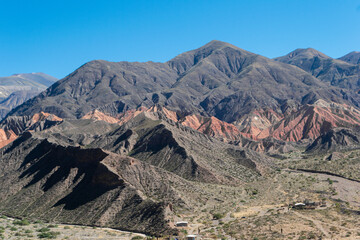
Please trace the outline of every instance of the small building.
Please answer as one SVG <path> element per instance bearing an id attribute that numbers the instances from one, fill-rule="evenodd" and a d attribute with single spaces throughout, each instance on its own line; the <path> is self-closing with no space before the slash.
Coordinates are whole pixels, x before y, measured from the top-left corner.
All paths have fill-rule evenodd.
<path id="1" fill-rule="evenodd" d="M 196 237 L 198 236 L 194 235 L 187 235 L 186 238 L 186 240 L 196 240 Z"/>
<path id="2" fill-rule="evenodd" d="M 176 222 L 175 225 L 177 227 L 187 227 L 188 226 L 188 222 L 186 221 L 178 221 L 180 222 Z"/>

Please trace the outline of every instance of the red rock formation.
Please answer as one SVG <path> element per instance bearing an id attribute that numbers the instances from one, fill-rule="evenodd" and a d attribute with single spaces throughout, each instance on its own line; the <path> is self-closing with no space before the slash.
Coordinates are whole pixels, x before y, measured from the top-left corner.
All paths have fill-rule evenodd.
<path id="1" fill-rule="evenodd" d="M 182 115 L 160 106 L 154 106 L 150 108 L 141 107 L 137 109 L 130 110 L 114 118 L 96 110 L 84 116 L 83 118 L 89 118 L 101 120 L 111 123 L 117 123 L 121 125 L 127 122 L 131 119 L 142 113 L 160 113 L 169 119 L 208 135 L 228 141 L 240 140 L 241 136 L 255 140 L 259 140 L 270 137 L 280 140 L 297 142 L 302 139 L 314 139 L 333 128 L 338 127 L 350 127 L 360 125 L 360 111 L 350 106 L 333 103 L 329 103 L 319 99 L 315 104 L 302 106 L 300 109 L 292 108 L 286 112 L 285 116 L 270 109 L 257 109 L 238 120 L 233 124 L 222 121 L 214 117 L 206 117 L 194 114 L 188 115 L 184 117 L 178 117 Z M 259 150 L 263 148 L 260 143 Z"/>
<path id="2" fill-rule="evenodd" d="M 97 110 L 93 110 L 95 111 L 90 112 L 81 118 L 84 119 L 91 119 L 103 121 L 110 123 L 115 124 L 120 122 L 120 120 L 118 119 L 105 114 L 106 113 L 101 112 Z"/>
<path id="3" fill-rule="evenodd" d="M 234 140 L 239 139 L 241 133 L 233 124 L 227 123 L 218 119 L 215 117 L 204 117 L 197 115 L 189 115 L 184 118 L 186 119 L 181 120 L 181 124 L 189 127 L 199 131 L 207 135 L 208 135 L 226 140 Z"/>
<path id="4" fill-rule="evenodd" d="M 60 122 L 64 120 L 60 118 L 53 114 L 45 113 L 46 112 L 41 112 L 36 114 L 35 114 L 30 118 L 29 116 L 17 117 L 16 117 L 3 126 L 3 128 L 0 128 L 0 148 L 1 148 L 7 145 L 15 140 L 18 136 L 17 134 L 21 135 L 20 134 L 25 131 L 39 131 L 43 130 L 44 126 L 43 124 L 38 124 L 38 123 L 46 121 L 46 120 L 51 121 Z"/>
<path id="5" fill-rule="evenodd" d="M 0 129 L 0 148 L 4 147 L 5 146 L 13 141 L 17 138 L 17 136 L 12 130 L 8 130 Z"/>
<path id="6" fill-rule="evenodd" d="M 333 103 L 329 103 L 319 99 L 314 105 L 305 105 L 297 111 L 284 118 L 277 123 L 267 129 L 263 130 L 257 137 L 259 139 L 265 138 L 270 136 L 274 138 L 289 141 L 298 141 L 302 139 L 308 139 L 306 138 L 314 139 L 334 128 L 339 127 L 351 127 L 360 125 L 360 111 L 350 106 Z"/>
<path id="7" fill-rule="evenodd" d="M 240 130 L 243 135 L 249 138 L 254 139 L 256 140 L 258 135 L 264 130 L 267 129 L 277 122 L 283 118 L 283 116 L 277 113 L 271 109 L 258 109 L 253 111 L 234 123 Z"/>
<path id="8" fill-rule="evenodd" d="M 41 113 L 34 114 L 31 120 L 31 124 L 30 125 L 34 124 L 40 121 L 48 120 L 53 121 L 63 121 L 63 119 L 56 116 L 56 115 L 48 113 L 43 112 L 39 112 Z"/>
<path id="9" fill-rule="evenodd" d="M 185 126 L 189 127 L 196 130 L 208 135 L 226 140 L 237 140 L 242 134 L 233 124 L 227 123 L 220 120 L 215 117 L 205 117 L 198 115 L 188 115 L 182 118 L 180 118 L 176 112 L 169 110 L 164 107 L 159 106 L 155 105 L 150 108 L 141 107 L 137 109 L 133 109 L 121 114 L 115 118 L 105 114 L 97 110 L 95 110 L 85 115 L 82 119 L 93 119 L 102 120 L 111 123 L 116 123 L 121 125 L 127 122 L 131 119 L 142 113 L 157 113 L 161 112 L 166 118 L 171 120 L 175 122 L 178 122 Z"/>

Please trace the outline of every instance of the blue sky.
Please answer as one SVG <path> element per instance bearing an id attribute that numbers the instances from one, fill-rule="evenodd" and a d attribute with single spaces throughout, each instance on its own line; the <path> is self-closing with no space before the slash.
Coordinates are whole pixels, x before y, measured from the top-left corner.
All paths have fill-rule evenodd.
<path id="1" fill-rule="evenodd" d="M 164 62 L 185 51 L 197 48 L 214 39 L 228 42 L 242 48 L 271 58 L 283 55 L 297 48 L 312 47 L 332 57 L 336 58 L 355 50 L 360 51 L 360 0 L 186 0 L 103 0 L 99 1 L 91 0 L 0 0 L 0 76 L 6 76 L 14 73 L 35 72 L 44 72 L 59 78 L 64 77 L 86 62 L 95 59 L 102 59 L 112 61 L 157 61 Z"/>

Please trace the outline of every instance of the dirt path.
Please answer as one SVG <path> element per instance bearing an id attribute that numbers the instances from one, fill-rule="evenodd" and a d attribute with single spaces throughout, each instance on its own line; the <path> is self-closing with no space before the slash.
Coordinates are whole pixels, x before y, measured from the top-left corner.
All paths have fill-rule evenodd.
<path id="1" fill-rule="evenodd" d="M 318 229 L 327 237 L 328 237 L 329 239 L 330 235 L 323 227 L 321 222 L 308 216 L 304 216 L 306 215 L 300 213 L 296 211 L 293 211 L 293 213 L 294 213 L 298 216 L 302 218 L 310 221 L 314 223 L 317 228 Z"/>
<path id="2" fill-rule="evenodd" d="M 320 181 L 327 181 L 331 180 L 331 186 L 336 190 L 336 194 L 333 198 L 341 199 L 342 200 L 348 202 L 352 205 L 358 207 L 360 207 L 360 183 L 356 181 L 350 180 L 345 178 L 324 173 L 314 173 L 306 171 L 296 170 L 285 169 L 285 171 L 295 173 L 300 173 L 306 175 L 316 176 Z"/>

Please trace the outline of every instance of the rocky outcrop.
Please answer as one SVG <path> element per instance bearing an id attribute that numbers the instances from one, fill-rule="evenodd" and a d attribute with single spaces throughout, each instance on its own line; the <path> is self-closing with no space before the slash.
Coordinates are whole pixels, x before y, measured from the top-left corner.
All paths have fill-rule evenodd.
<path id="1" fill-rule="evenodd" d="M 93 119 L 103 121 L 110 123 L 118 123 L 120 122 L 119 119 L 117 119 L 106 114 L 101 112 L 102 111 L 97 110 L 93 110 L 93 111 L 89 113 L 82 117 L 82 119 Z"/>
<path id="2" fill-rule="evenodd" d="M 246 115 L 234 123 L 244 136 L 245 136 L 252 139 L 258 139 L 258 135 L 263 131 L 269 128 L 283 118 L 282 114 L 277 113 L 271 109 L 257 109 Z"/>
<path id="3" fill-rule="evenodd" d="M 311 153 L 317 153 L 322 152 L 346 150 L 352 149 L 360 147 L 360 137 L 357 130 L 346 129 L 344 128 L 340 128 L 338 129 L 334 129 L 330 131 L 323 134 L 316 139 L 307 147 L 306 152 Z M 331 155 L 331 160 L 333 157 Z"/>
<path id="4" fill-rule="evenodd" d="M 0 148 L 4 147 L 5 146 L 13 141 L 17 138 L 17 136 L 12 130 L 8 130 L 0 129 Z"/>
<path id="5" fill-rule="evenodd" d="M 269 128 L 261 132 L 257 137 L 260 139 L 265 138 L 270 136 L 277 139 L 296 142 L 302 139 L 314 139 L 336 127 L 355 127 L 360 125 L 360 111 L 355 108 L 339 104 L 326 102 L 321 99 L 312 105 L 305 105 L 297 111 L 284 118 Z"/>
<path id="6" fill-rule="evenodd" d="M 19 135 L 26 131 L 41 131 L 51 127 L 63 121 L 62 119 L 52 114 L 41 112 L 31 116 L 13 117 L 9 117 L 2 121 L 0 125 L 0 148 L 5 146 L 15 140 L 17 137 Z"/>

